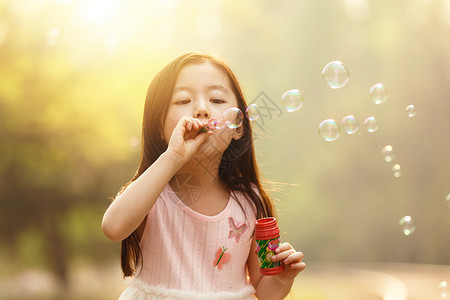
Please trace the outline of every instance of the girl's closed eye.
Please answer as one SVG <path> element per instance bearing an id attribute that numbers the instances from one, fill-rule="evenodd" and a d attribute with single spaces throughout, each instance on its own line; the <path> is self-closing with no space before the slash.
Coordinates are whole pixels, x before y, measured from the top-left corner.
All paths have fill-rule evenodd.
<path id="1" fill-rule="evenodd" d="M 192 101 L 189 99 L 181 99 L 183 100 L 178 100 L 173 103 L 176 105 L 181 105 L 190 103 Z"/>
<path id="2" fill-rule="evenodd" d="M 214 98 L 210 100 L 212 103 L 218 104 L 222 104 L 226 103 L 226 101 L 222 99 L 216 98 Z"/>

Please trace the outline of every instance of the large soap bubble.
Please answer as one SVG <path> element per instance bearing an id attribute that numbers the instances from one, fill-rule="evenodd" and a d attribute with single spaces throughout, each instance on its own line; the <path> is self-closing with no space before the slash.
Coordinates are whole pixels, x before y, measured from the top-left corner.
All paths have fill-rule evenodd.
<path id="1" fill-rule="evenodd" d="M 347 84 L 349 80 L 349 71 L 343 63 L 339 61 L 332 61 L 325 66 L 322 71 L 322 79 L 330 88 L 335 89 L 341 88 Z"/>
<path id="2" fill-rule="evenodd" d="M 281 100 L 282 105 L 287 112 L 293 112 L 297 111 L 302 107 L 304 102 L 304 98 L 302 93 L 300 90 L 296 89 L 292 89 L 287 91 L 282 95 Z"/>
<path id="3" fill-rule="evenodd" d="M 320 136 L 326 141 L 333 141 L 337 139 L 339 137 L 340 133 L 340 128 L 336 121 L 332 119 L 326 119 L 319 124 L 318 131 Z"/>
<path id="4" fill-rule="evenodd" d="M 222 119 L 217 122 L 216 129 L 222 129 L 226 127 L 233 129 L 241 126 L 243 122 L 243 115 L 240 109 L 236 107 L 232 107 L 224 111 L 222 118 Z"/>

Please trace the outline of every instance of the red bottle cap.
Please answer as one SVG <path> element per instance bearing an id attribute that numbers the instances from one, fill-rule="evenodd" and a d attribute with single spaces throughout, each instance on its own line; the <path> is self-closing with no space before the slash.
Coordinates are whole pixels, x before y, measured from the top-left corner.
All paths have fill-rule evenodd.
<path id="1" fill-rule="evenodd" d="M 275 238 L 279 236 L 280 234 L 279 229 L 277 225 L 276 218 L 272 217 L 266 217 L 268 218 L 264 218 L 256 220 L 255 231 L 255 238 L 259 240 L 265 240 Z"/>

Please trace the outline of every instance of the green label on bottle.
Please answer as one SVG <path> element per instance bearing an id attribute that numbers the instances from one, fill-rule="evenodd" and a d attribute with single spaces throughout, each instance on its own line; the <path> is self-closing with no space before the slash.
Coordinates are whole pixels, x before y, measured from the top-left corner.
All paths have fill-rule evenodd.
<path id="1" fill-rule="evenodd" d="M 273 262 L 271 258 L 275 254 L 275 250 L 278 246 L 280 244 L 280 240 L 278 236 L 277 238 L 273 239 L 265 240 L 256 240 L 257 246 L 256 244 L 259 264 L 260 269 L 264 269 L 275 268 L 280 266 L 284 264 L 283 263 L 282 261 Z"/>

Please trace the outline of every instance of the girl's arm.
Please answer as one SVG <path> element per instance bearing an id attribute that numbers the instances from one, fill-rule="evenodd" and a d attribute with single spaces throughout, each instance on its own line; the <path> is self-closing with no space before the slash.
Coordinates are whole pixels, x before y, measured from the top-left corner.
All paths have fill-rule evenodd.
<path id="1" fill-rule="evenodd" d="M 296 252 L 294 248 L 288 243 L 281 244 L 275 251 L 277 253 L 272 259 L 276 261 L 284 260 L 285 270 L 280 274 L 273 276 L 264 276 L 259 272 L 258 258 L 255 251 L 256 247 L 256 242 L 254 237 L 253 239 L 247 264 L 249 274 L 252 285 L 256 288 L 256 297 L 261 300 L 268 299 L 284 299 L 289 293 L 294 282 L 295 277 L 306 268 L 305 263 L 301 262 L 303 255 L 301 252 Z"/>
<path id="2" fill-rule="evenodd" d="M 211 133 L 211 132 L 197 134 L 204 125 L 200 120 L 194 118 L 184 117 L 178 123 L 172 133 L 167 150 L 145 171 L 134 181 L 119 195 L 115 199 L 108 208 L 105 213 L 102 222 L 102 230 L 107 237 L 114 241 L 119 241 L 128 237 L 141 224 L 148 213 L 169 181 L 186 162 L 191 159 L 199 147 Z"/>

